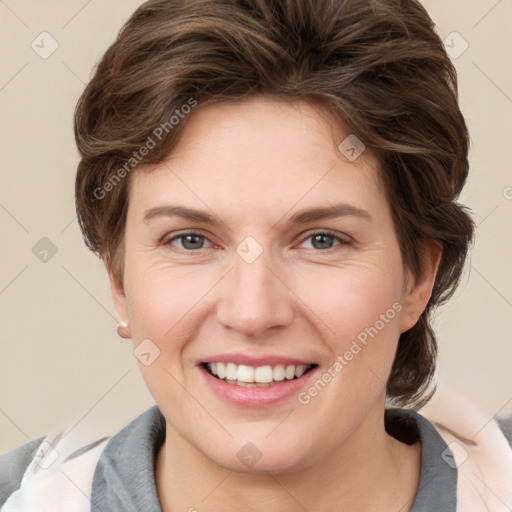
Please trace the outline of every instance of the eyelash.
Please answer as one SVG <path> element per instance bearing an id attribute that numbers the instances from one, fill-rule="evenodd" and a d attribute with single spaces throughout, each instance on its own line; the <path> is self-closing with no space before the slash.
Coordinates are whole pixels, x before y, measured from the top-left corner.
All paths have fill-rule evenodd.
<path id="1" fill-rule="evenodd" d="M 304 243 L 305 241 L 318 235 L 326 235 L 333 238 L 339 244 L 327 249 L 312 249 L 318 252 L 331 253 L 338 247 L 343 246 L 348 246 L 352 244 L 352 241 L 339 235 L 334 232 L 327 230 L 319 230 L 317 231 L 311 232 L 302 238 L 300 244 Z M 188 232 L 180 232 L 167 240 L 162 242 L 162 245 L 172 247 L 171 242 L 184 238 L 184 237 L 194 235 L 205 239 L 212 243 L 206 235 L 196 231 L 192 231 Z M 203 249 L 209 249 L 207 248 L 203 248 L 191 250 L 176 248 L 179 251 L 194 254 L 192 253 L 197 253 Z"/>

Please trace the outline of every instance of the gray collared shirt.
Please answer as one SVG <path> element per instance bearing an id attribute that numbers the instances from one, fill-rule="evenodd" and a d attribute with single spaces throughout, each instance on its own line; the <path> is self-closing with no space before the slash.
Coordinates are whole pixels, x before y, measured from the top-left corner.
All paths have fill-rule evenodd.
<path id="1" fill-rule="evenodd" d="M 153 406 L 108 440 L 104 446 L 94 469 L 91 492 L 91 512 L 161 512 L 155 481 L 154 467 L 157 454 L 165 439 L 165 419 L 158 406 Z M 417 412 L 400 409 L 387 409 L 385 413 L 385 425 L 388 433 L 405 444 L 422 443 L 420 483 L 410 512 L 455 512 L 457 499 L 457 471 L 451 452 L 433 425 Z M 31 461 L 31 455 L 45 438 L 40 438 L 31 441 L 0 457 L 0 508 L 20 486 L 25 472 Z M 104 438 L 74 451 L 66 460 L 75 459 L 104 442 Z M 507 420 L 497 419 L 507 439 L 512 443 L 512 417 Z"/>
<path id="2" fill-rule="evenodd" d="M 95 471 L 91 496 L 92 502 L 91 512 L 141 512 L 161 512 L 161 508 L 158 500 L 154 472 L 154 463 L 156 455 L 165 438 L 165 419 L 156 405 L 140 416 L 108 442 L 100 458 Z M 415 412 L 395 409 L 385 411 L 386 428 L 391 435 L 408 444 L 420 441 L 422 445 L 421 470 L 419 487 L 411 512 L 455 512 L 456 506 L 457 471 L 454 464 L 450 464 L 449 451 L 446 444 L 430 422 Z"/>

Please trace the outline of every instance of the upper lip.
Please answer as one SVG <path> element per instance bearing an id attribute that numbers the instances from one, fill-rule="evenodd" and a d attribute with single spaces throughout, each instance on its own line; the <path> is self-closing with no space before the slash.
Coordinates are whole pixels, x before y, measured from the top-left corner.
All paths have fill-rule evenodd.
<path id="1" fill-rule="evenodd" d="M 219 354 L 210 356 L 199 361 L 199 364 L 222 362 L 224 363 L 231 362 L 238 365 L 244 365 L 256 367 L 267 365 L 274 366 L 279 364 L 288 365 L 307 365 L 316 364 L 314 361 L 279 355 L 272 355 L 250 356 L 238 353 L 239 354 Z"/>

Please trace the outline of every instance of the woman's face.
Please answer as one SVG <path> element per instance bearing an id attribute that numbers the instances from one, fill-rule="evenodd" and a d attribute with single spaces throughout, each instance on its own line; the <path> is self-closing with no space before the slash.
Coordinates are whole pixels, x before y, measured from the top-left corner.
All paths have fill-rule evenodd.
<path id="1" fill-rule="evenodd" d="M 114 299 L 121 318 L 128 322 L 144 379 L 168 423 L 168 433 L 198 456 L 237 471 L 288 471 L 313 465 L 381 430 L 386 386 L 400 333 L 414 325 L 430 295 L 431 280 L 414 281 L 406 276 L 387 200 L 368 150 L 352 161 L 356 153 L 348 149 L 347 159 L 336 146 L 350 136 L 329 122 L 326 113 L 303 102 L 290 103 L 259 97 L 236 103 L 209 106 L 193 112 L 179 144 L 164 164 L 135 172 L 131 178 L 125 240 L 124 292 L 111 278 Z"/>

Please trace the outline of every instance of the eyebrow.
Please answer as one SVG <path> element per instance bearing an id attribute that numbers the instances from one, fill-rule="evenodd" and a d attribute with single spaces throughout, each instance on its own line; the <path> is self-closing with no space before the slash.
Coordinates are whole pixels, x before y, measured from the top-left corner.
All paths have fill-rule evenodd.
<path id="1" fill-rule="evenodd" d="M 354 216 L 371 222 L 373 219 L 369 212 L 354 206 L 347 203 L 340 203 L 329 206 L 306 209 L 295 213 L 288 222 L 293 225 L 306 223 L 318 220 L 347 216 Z M 143 221 L 146 223 L 157 217 L 180 217 L 192 221 L 200 222 L 214 226 L 218 226 L 222 223 L 207 212 L 175 205 L 163 205 L 148 209 L 144 213 Z"/>
<path id="2" fill-rule="evenodd" d="M 174 205 L 164 205 L 151 208 L 145 211 L 143 221 L 146 223 L 157 217 L 180 217 L 189 220 L 217 226 L 221 224 L 220 221 L 211 215 L 203 211 Z"/>
<path id="3" fill-rule="evenodd" d="M 339 203 L 331 206 L 307 209 L 296 213 L 289 220 L 290 224 L 300 224 L 323 219 L 347 216 L 353 216 L 361 218 L 368 221 L 373 221 L 372 217 L 368 211 L 367 211 L 346 203 Z"/>

